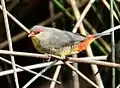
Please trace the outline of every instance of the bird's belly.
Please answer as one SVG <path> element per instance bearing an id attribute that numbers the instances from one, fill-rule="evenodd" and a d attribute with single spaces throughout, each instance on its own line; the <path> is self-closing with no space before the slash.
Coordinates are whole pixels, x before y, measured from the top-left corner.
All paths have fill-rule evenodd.
<path id="1" fill-rule="evenodd" d="M 73 51 L 74 47 L 75 46 L 68 46 L 66 47 L 60 48 L 57 52 L 57 56 L 59 54 L 61 56 L 66 56 L 78 53 L 79 52 Z"/>

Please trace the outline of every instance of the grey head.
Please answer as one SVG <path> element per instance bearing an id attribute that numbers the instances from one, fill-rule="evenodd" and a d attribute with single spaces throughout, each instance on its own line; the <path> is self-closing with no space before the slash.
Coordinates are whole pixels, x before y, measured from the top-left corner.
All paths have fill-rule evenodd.
<path id="1" fill-rule="evenodd" d="M 30 30 L 31 31 L 44 31 L 46 28 L 44 26 L 38 25 L 33 26 Z"/>

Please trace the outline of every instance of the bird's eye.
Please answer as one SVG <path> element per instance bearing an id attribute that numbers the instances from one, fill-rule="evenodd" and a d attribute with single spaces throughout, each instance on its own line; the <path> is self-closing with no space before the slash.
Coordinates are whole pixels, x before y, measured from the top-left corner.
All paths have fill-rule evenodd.
<path id="1" fill-rule="evenodd" d="M 41 33 L 39 32 L 44 32 L 44 30 L 42 29 L 37 29 L 33 32 L 36 34 Z"/>
<path id="2" fill-rule="evenodd" d="M 36 34 L 37 34 L 40 32 L 38 31 L 33 32 Z"/>
<path id="3" fill-rule="evenodd" d="M 83 42 L 84 42 L 84 40 L 80 41 Z"/>

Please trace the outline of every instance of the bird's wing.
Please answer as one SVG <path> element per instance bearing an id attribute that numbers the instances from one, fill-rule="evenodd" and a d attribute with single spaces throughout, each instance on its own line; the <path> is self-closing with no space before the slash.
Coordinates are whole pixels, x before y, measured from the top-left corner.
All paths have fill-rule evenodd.
<path id="1" fill-rule="evenodd" d="M 79 43 L 86 39 L 87 37 L 76 34 L 70 32 L 64 31 L 63 30 L 64 33 L 62 34 L 66 36 L 63 36 L 63 40 L 61 40 L 64 44 L 62 45 L 64 46 L 75 45 L 73 44 Z M 64 42 L 65 42 L 66 43 L 64 43 Z"/>

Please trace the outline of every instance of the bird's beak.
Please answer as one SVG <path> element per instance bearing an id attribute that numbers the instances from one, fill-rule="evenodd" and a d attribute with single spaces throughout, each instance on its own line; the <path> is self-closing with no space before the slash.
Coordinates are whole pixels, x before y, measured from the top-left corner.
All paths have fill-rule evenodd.
<path id="1" fill-rule="evenodd" d="M 27 36 L 30 37 L 34 37 L 35 36 L 34 32 L 32 32 Z"/>

